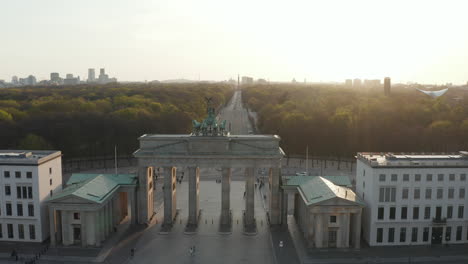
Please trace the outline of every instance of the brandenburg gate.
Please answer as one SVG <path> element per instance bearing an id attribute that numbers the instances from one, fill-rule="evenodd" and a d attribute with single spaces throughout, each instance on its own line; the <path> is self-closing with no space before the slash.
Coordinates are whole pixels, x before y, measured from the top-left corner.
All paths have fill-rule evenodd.
<path id="1" fill-rule="evenodd" d="M 193 133 L 186 135 L 153 135 L 145 134 L 139 138 L 140 148 L 133 154 L 138 160 L 139 171 L 138 204 L 138 223 L 143 224 L 148 223 L 154 215 L 153 196 L 153 168 L 158 167 L 163 169 L 162 173 L 164 177 L 164 220 L 163 227 L 171 227 L 176 216 L 176 168 L 186 168 L 189 186 L 189 213 L 187 227 L 197 228 L 200 209 L 199 204 L 199 190 L 200 168 L 221 168 L 221 197 L 220 230 L 230 230 L 232 224 L 230 205 L 230 189 L 231 175 L 234 168 L 240 168 L 245 175 L 245 196 L 244 232 L 249 233 L 255 233 L 256 227 L 254 208 L 254 186 L 256 177 L 260 168 L 268 168 L 270 189 L 269 218 L 270 224 L 281 224 L 281 196 L 280 192 L 281 162 L 284 153 L 279 146 L 280 137 L 273 135 L 230 135 L 225 128 L 225 121 L 218 123 L 215 118 L 214 109 L 208 105 L 208 117 L 202 122 L 193 121 Z"/>

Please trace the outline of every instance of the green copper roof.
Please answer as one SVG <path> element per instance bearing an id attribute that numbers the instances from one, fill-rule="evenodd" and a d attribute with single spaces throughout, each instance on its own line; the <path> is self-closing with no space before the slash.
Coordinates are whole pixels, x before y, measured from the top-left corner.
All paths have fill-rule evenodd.
<path id="1" fill-rule="evenodd" d="M 91 201 L 91 202 L 100 203 L 104 202 L 108 196 L 118 189 L 120 185 L 136 184 L 136 175 L 128 174 L 116 174 L 118 175 L 110 174 L 73 174 L 67 183 L 67 187 L 47 200 L 49 201 L 53 201 L 70 195 Z"/>
<path id="2" fill-rule="evenodd" d="M 74 173 L 67 182 L 66 184 L 68 185 L 73 184 L 87 180 L 91 178 L 93 178 L 100 175 L 104 175 L 106 177 L 110 178 L 119 184 L 124 185 L 136 184 L 135 183 L 136 179 L 136 175 L 132 174 L 88 174 Z"/>
<path id="3" fill-rule="evenodd" d="M 366 204 L 349 188 L 345 187 L 336 185 L 331 181 L 324 177 L 318 176 L 293 176 L 287 182 L 286 186 L 297 186 L 297 187 L 303 195 L 306 200 L 306 205 L 311 205 L 315 204 L 334 198 L 339 198 L 347 200 L 364 206 Z"/>
<path id="4" fill-rule="evenodd" d="M 348 187 L 352 187 L 351 181 L 350 180 L 348 176 L 320 176 L 328 180 L 337 185 L 342 186 Z M 289 186 L 297 186 L 308 181 L 312 178 L 315 177 L 320 177 L 318 176 L 289 176 L 287 181 L 284 185 Z"/>

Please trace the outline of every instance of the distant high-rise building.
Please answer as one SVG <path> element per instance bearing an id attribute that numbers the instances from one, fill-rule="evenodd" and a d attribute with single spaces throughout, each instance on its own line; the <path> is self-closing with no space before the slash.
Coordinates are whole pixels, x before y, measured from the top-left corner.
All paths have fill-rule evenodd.
<path id="1" fill-rule="evenodd" d="M 353 83 L 352 79 L 346 79 L 345 82 L 345 86 L 350 87 L 352 87 L 352 83 Z"/>
<path id="2" fill-rule="evenodd" d="M 89 68 L 88 71 L 88 80 L 86 81 L 90 82 L 94 82 L 95 80 L 95 69 L 93 68 Z"/>
<path id="3" fill-rule="evenodd" d="M 73 75 L 74 74 L 66 74 L 66 79 L 63 80 L 64 85 L 75 85 L 79 84 L 80 80 L 79 76 L 75 78 Z"/>
<path id="4" fill-rule="evenodd" d="M 117 79 L 115 78 L 109 78 L 109 76 L 105 73 L 105 69 L 103 68 L 100 69 L 100 74 L 98 78 L 98 82 L 102 84 L 110 83 L 115 82 L 117 82 Z"/>
<path id="5" fill-rule="evenodd" d="M 251 84 L 253 83 L 253 79 L 252 77 L 244 76 L 242 78 L 242 84 Z"/>
<path id="6" fill-rule="evenodd" d="M 388 96 L 389 94 L 390 96 L 391 88 L 391 81 L 390 77 L 385 77 L 384 82 L 384 94 Z"/>
<path id="7" fill-rule="evenodd" d="M 353 82 L 353 87 L 361 87 L 361 80 L 359 79 L 354 79 Z"/>
<path id="8" fill-rule="evenodd" d="M 36 85 L 36 77 L 32 75 L 29 75 L 27 78 L 27 85 Z"/>
<path id="9" fill-rule="evenodd" d="M 59 73 L 51 73 L 50 76 L 50 82 L 53 84 L 61 84 L 62 82 L 62 78 L 60 78 Z"/>
<path id="10" fill-rule="evenodd" d="M 11 80 L 12 84 L 16 85 L 17 83 L 18 85 L 18 77 L 17 76 L 13 76 L 12 78 L 12 82 Z"/>

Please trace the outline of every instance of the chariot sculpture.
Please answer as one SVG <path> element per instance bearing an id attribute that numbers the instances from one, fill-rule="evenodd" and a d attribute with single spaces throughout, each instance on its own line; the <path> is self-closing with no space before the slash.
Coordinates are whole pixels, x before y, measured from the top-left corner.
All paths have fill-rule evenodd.
<path id="1" fill-rule="evenodd" d="M 205 98 L 207 103 L 207 112 L 208 116 L 201 122 L 194 120 L 192 121 L 193 127 L 192 136 L 224 136 L 228 135 L 228 131 L 226 129 L 226 120 L 219 122 L 216 117 L 215 109 L 212 105 L 212 98 Z"/>

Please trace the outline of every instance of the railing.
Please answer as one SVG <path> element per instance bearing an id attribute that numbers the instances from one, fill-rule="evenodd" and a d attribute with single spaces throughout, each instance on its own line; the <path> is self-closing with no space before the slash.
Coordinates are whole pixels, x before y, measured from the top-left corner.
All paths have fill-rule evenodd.
<path id="1" fill-rule="evenodd" d="M 435 224 L 446 224 L 447 220 L 446 218 L 441 218 L 435 217 L 437 218 L 433 218 L 432 222 Z"/>

